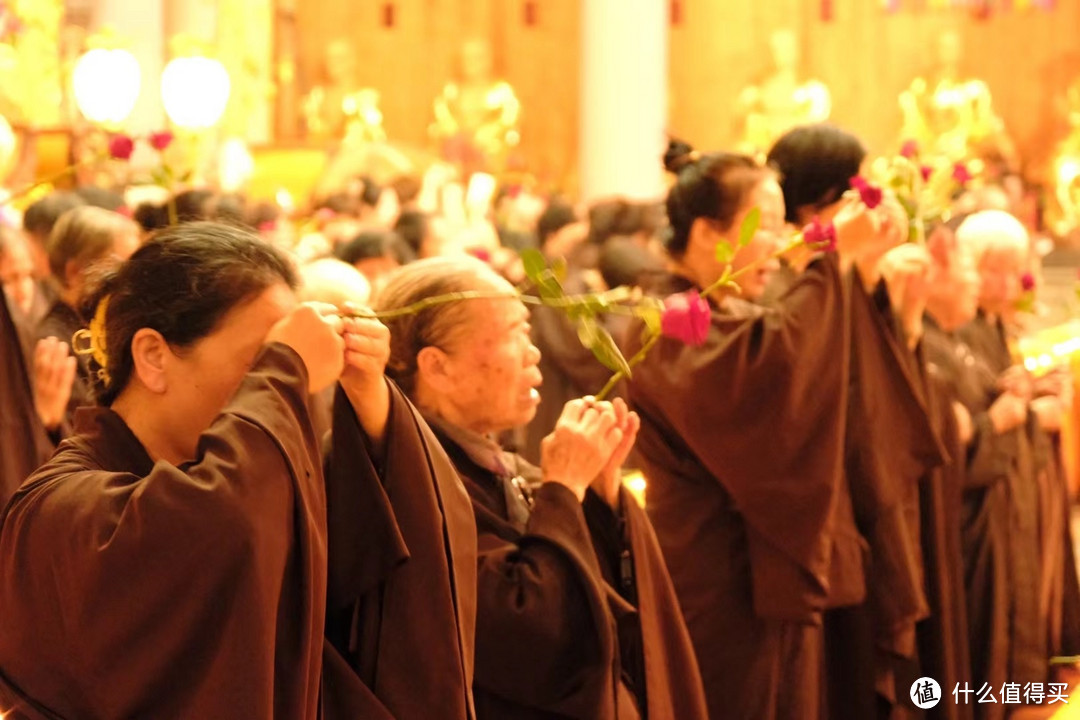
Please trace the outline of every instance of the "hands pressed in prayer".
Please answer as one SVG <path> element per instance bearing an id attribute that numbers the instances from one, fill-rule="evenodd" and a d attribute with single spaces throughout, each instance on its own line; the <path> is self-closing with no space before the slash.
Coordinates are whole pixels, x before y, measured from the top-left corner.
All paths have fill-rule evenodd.
<path id="1" fill-rule="evenodd" d="M 1059 397 L 1052 395 L 1034 398 L 1030 403 L 1030 410 L 1036 417 L 1041 428 L 1050 432 L 1060 431 L 1063 423 L 1065 406 Z"/>
<path id="2" fill-rule="evenodd" d="M 582 501 L 588 488 L 607 466 L 615 451 L 622 443 L 624 432 L 612 403 L 583 398 L 570 401 L 566 404 L 553 432 L 541 442 L 541 468 L 544 482 L 555 482 L 566 486 Z"/>
<path id="3" fill-rule="evenodd" d="M 320 303 L 302 303 L 272 327 L 265 342 L 280 342 L 292 348 L 303 360 L 309 376 L 309 392 L 314 394 L 329 386 L 340 377 L 345 364 L 345 341 L 342 336 L 344 322 L 334 306 Z"/>
<path id="4" fill-rule="evenodd" d="M 345 344 L 345 366 L 340 381 L 362 427 L 376 446 L 380 446 L 383 440 L 390 407 L 390 397 L 384 374 L 390 355 L 390 333 L 387 327 L 375 319 L 355 316 L 357 308 L 347 306 L 346 310 L 354 316 L 345 318 L 343 322 L 343 336 Z"/>
<path id="5" fill-rule="evenodd" d="M 1026 421 L 1028 410 L 1028 399 L 1011 392 L 1005 392 L 990 406 L 988 413 L 995 433 L 1001 434 L 1022 425 Z"/>
<path id="6" fill-rule="evenodd" d="M 622 476 L 621 469 L 635 442 L 640 425 L 640 418 L 636 413 L 629 410 L 624 400 L 617 397 L 612 403 L 616 418 L 616 427 L 622 431 L 622 440 L 615 448 L 603 469 L 593 482 L 592 487 L 603 500 L 613 507 L 617 506 L 619 499 L 619 493 L 622 483 Z"/>
<path id="7" fill-rule="evenodd" d="M 33 390 L 35 409 L 43 425 L 47 430 L 52 431 L 59 427 L 64 418 L 71 395 L 76 369 L 77 360 L 69 351 L 68 344 L 51 337 L 39 341 L 35 348 L 33 360 Z"/>
<path id="8" fill-rule="evenodd" d="M 888 286 L 893 309 L 899 318 L 910 348 L 914 348 L 920 340 L 923 328 L 922 321 L 929 293 L 928 277 L 931 264 L 931 257 L 925 247 L 913 244 L 904 244 L 887 252 L 880 262 L 880 271 Z"/>
<path id="9" fill-rule="evenodd" d="M 1013 365 L 1002 373 L 998 379 L 998 386 L 1002 391 L 1011 393 L 1026 400 L 1030 401 L 1034 394 L 1034 383 L 1030 373 L 1023 365 Z"/>

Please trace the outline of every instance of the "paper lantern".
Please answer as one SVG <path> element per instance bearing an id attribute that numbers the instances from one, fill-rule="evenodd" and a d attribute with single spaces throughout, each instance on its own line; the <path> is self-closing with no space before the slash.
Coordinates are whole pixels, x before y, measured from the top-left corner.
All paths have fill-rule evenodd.
<path id="1" fill-rule="evenodd" d="M 178 127 L 190 130 L 198 130 L 210 128 L 217 124 L 223 115 L 229 98 L 231 87 L 229 75 L 225 67 L 217 60 L 196 56 L 175 58 L 166 65 L 161 78 L 161 94 L 166 113 L 172 122 Z"/>
<path id="2" fill-rule="evenodd" d="M 127 50 L 97 48 L 88 51 L 78 59 L 73 71 L 73 87 L 76 103 L 81 113 L 92 122 L 105 125 L 118 125 L 128 118 L 137 102 L 141 88 L 141 68 L 135 56 Z"/>

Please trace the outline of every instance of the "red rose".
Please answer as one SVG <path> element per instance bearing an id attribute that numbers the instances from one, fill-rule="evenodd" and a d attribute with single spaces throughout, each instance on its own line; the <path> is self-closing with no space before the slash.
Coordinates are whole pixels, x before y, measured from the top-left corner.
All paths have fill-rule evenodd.
<path id="1" fill-rule="evenodd" d="M 808 247 L 826 252 L 835 251 L 837 238 L 835 227 L 832 223 L 821 224 L 816 217 L 811 223 L 804 227 L 803 232 L 803 241 Z"/>
<path id="2" fill-rule="evenodd" d="M 112 158 L 120 160 L 129 160 L 134 152 L 135 144 L 132 138 L 126 135 L 121 134 L 111 137 L 109 144 L 109 153 Z"/>
<path id="3" fill-rule="evenodd" d="M 920 171 L 922 178 L 924 182 L 928 182 L 933 172 L 933 168 L 928 165 L 924 165 L 920 167 Z"/>
<path id="4" fill-rule="evenodd" d="M 955 163 L 952 176 L 959 184 L 964 185 L 972 180 L 972 175 L 964 163 Z"/>
<path id="5" fill-rule="evenodd" d="M 868 209 L 874 209 L 880 205 L 883 199 L 883 192 L 880 188 L 869 183 L 859 175 L 850 180 L 852 188 L 858 191 L 861 199 Z"/>
<path id="6" fill-rule="evenodd" d="M 706 300 L 694 289 L 686 292 L 669 295 L 664 301 L 664 309 L 661 319 L 661 331 L 664 336 L 677 339 L 687 344 L 697 346 L 705 342 L 711 322 L 711 310 Z"/>
<path id="7" fill-rule="evenodd" d="M 919 147 L 917 141 L 909 139 L 903 143 L 900 152 L 901 156 L 910 159 L 917 157 L 919 153 Z"/>
<path id="8" fill-rule="evenodd" d="M 156 151 L 163 151 L 170 146 L 174 138 L 173 133 L 169 131 L 161 131 L 150 134 L 148 138 L 149 143 Z"/>
<path id="9" fill-rule="evenodd" d="M 1035 289 L 1036 283 L 1034 276 L 1030 273 L 1024 273 L 1020 279 L 1022 290 L 1025 292 L 1030 292 Z"/>

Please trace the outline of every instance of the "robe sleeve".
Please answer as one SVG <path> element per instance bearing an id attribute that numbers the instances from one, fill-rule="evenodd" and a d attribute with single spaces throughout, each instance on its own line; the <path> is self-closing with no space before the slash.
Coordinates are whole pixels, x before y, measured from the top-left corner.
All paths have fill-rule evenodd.
<path id="1" fill-rule="evenodd" d="M 514 545 L 489 534 L 481 536 L 478 576 L 478 609 L 476 651 L 476 683 L 486 691 L 529 706 L 570 715 L 582 706 L 564 706 L 565 701 L 581 702 L 585 671 L 609 667 L 614 653 L 614 622 L 608 608 L 614 603 L 626 612 L 634 611 L 605 588 L 580 503 L 568 488 L 549 482 L 536 491 L 532 513 L 523 537 Z M 603 707 L 604 697 L 594 697 L 584 707 Z"/>
<path id="2" fill-rule="evenodd" d="M 832 551 L 830 530 L 839 481 L 842 476 L 850 343 L 850 302 L 835 255 L 817 258 L 778 303 L 777 310 L 749 319 L 714 312 L 709 336 L 703 346 L 693 347 L 663 338 L 635 371 L 631 383 L 631 401 L 642 414 L 658 417 L 727 491 L 747 522 L 756 609 L 766 617 L 806 617 L 807 606 L 820 611 L 827 601 L 829 568 Z"/>
<path id="3" fill-rule="evenodd" d="M 281 344 L 264 348 L 228 405 L 199 439 L 196 462 L 179 467 L 160 460 L 144 475 L 86 469 L 93 461 L 71 440 L 19 491 L 4 513 L 0 544 L 0 597 L 5 610 L 0 642 L 0 662 L 7 677 L 31 696 L 55 699 L 59 705 L 93 717 L 273 717 L 276 697 L 277 645 L 286 641 L 279 626 L 278 607 L 292 547 L 310 541 L 294 531 L 300 514 L 317 524 L 323 508 L 304 506 L 295 485 L 318 474 L 316 443 L 309 424 L 306 400 L 307 373 L 299 356 Z M 318 537 L 307 562 L 326 562 Z M 317 577 L 308 579 L 310 593 L 321 597 L 322 581 Z M 308 618 L 319 625 L 302 631 L 321 631 L 321 610 Z M 312 708 L 319 681 L 315 677 L 310 704 Z"/>
<path id="4" fill-rule="evenodd" d="M 968 444 L 968 464 L 964 479 L 965 488 L 986 487 L 1006 478 L 1011 468 L 1012 456 L 1006 444 L 1002 442 L 1002 437 L 995 432 L 988 411 L 983 411 L 972 416 L 972 437 Z"/>

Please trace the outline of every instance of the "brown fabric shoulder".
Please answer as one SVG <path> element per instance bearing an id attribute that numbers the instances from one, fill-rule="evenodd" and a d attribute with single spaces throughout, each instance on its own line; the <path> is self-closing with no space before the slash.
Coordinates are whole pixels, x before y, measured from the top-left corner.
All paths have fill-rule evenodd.
<path id="1" fill-rule="evenodd" d="M 179 467 L 152 460 L 119 416 L 105 407 L 80 411 L 76 435 L 18 491 L 3 515 L 0 536 L 0 661 L 5 709 L 14 705 L 27 716 L 122 718 L 230 717 L 300 719 L 318 717 L 325 587 L 325 505 L 317 446 L 308 420 L 305 370 L 299 357 L 283 345 L 264 348 L 228 406 L 200 439 L 198 461 Z"/>

